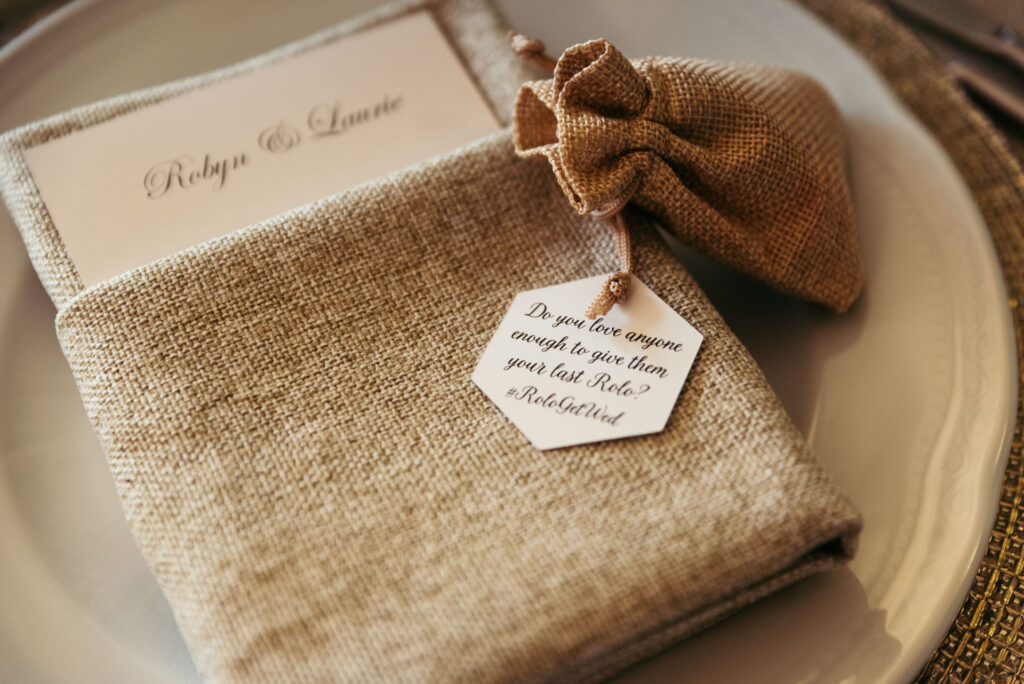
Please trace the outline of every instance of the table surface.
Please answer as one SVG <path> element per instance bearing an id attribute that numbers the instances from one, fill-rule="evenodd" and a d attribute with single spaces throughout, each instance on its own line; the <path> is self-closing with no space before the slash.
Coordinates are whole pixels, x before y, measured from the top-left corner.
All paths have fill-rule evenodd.
<path id="1" fill-rule="evenodd" d="M 1024 678 L 1024 476 L 1024 442 L 1021 435 L 1022 417 L 1019 405 L 1016 431 L 1005 479 L 999 513 L 979 575 L 949 633 L 919 677 L 919 682 L 1017 682 Z M 920 106 L 915 106 L 912 86 L 905 83 L 907 54 L 911 56 L 919 82 L 930 68 L 939 73 L 943 67 L 912 35 L 911 28 L 874 0 L 797 0 L 819 14 L 864 53 L 932 130 L 963 171 L 962 162 Z M 996 216 L 1007 235 L 993 235 L 1002 257 L 1010 249 L 1017 259 L 1004 258 L 1008 289 L 1018 333 L 1019 357 L 1024 308 L 1017 305 L 1024 293 L 1024 180 L 1019 168 L 1024 156 L 1024 125 L 957 89 L 960 111 L 973 121 L 975 132 L 996 148 L 1000 171 L 995 180 L 1016 188 L 1016 203 L 1009 202 L 1010 209 L 1020 209 L 1014 217 Z M 2 45 L 69 0 L 0 0 L 0 47 Z M 1024 35 L 1024 4 L 1016 0 L 966 0 L 998 14 L 1020 35 Z M 882 40 L 899 43 L 903 63 L 896 64 L 890 49 L 878 47 Z M 995 234 L 992 214 L 981 201 L 983 211 Z"/>

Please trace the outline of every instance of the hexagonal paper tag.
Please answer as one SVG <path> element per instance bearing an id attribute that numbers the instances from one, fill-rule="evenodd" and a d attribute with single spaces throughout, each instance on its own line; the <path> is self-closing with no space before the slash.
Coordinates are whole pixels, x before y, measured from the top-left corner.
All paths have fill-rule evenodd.
<path id="1" fill-rule="evenodd" d="M 550 449 L 658 432 L 664 428 L 704 337 L 634 275 L 628 300 L 613 307 L 607 316 L 588 321 L 582 314 L 601 288 L 606 275 L 518 293 L 476 366 L 472 379 L 537 449 Z"/>

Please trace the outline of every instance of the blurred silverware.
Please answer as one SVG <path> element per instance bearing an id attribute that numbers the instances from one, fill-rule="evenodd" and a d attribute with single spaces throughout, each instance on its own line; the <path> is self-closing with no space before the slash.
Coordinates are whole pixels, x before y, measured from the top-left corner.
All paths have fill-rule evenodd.
<path id="1" fill-rule="evenodd" d="M 994 105 L 1024 125 L 1024 44 L 1008 24 L 977 10 L 961 0 L 887 0 L 888 4 L 908 23 L 919 39 L 948 64 L 956 78 L 977 97 Z"/>
<path id="2" fill-rule="evenodd" d="M 978 9 L 963 0 L 887 0 L 902 13 L 911 17 L 933 29 L 983 52 L 1002 59 L 1024 71 L 1024 43 L 1013 28 L 1009 24 Z"/>

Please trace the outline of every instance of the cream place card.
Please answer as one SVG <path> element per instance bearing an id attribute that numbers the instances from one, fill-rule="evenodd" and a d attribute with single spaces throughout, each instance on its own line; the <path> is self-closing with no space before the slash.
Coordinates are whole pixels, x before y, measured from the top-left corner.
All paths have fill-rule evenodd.
<path id="1" fill-rule="evenodd" d="M 536 448 L 543 450 L 659 432 L 664 428 L 704 337 L 635 276 L 632 280 L 629 297 L 604 316 L 589 321 L 582 315 L 607 276 L 603 275 L 517 294 L 476 366 L 471 379 L 524 434 Z"/>
<path id="2" fill-rule="evenodd" d="M 86 286 L 306 203 L 442 153 L 501 128 L 488 105 L 428 11 L 421 11 L 68 135 L 24 151 L 26 162 L 56 227 Z"/>

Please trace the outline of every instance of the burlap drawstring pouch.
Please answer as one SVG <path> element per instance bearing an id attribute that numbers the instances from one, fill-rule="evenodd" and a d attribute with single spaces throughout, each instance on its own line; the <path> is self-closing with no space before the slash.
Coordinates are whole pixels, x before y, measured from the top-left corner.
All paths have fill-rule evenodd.
<path id="1" fill-rule="evenodd" d="M 816 81 L 798 72 L 769 66 L 671 58 L 627 59 L 605 39 L 569 47 L 556 64 L 544 55 L 539 61 L 554 68 L 553 78 L 524 84 L 515 102 L 515 146 L 521 156 L 546 158 L 571 205 L 579 212 L 610 217 L 629 203 L 648 212 L 693 247 L 782 291 L 844 312 L 860 294 L 863 278 L 859 247 L 845 171 L 845 140 L 841 116 L 829 95 Z M 523 56 L 538 58 L 544 45 L 518 37 L 514 45 Z"/>
<path id="2" fill-rule="evenodd" d="M 851 557 L 860 518 L 815 461 L 756 365 L 685 270 L 669 254 L 646 215 L 629 217 L 635 275 L 705 336 L 700 352 L 665 429 L 658 434 L 543 452 L 536 449 L 469 380 L 481 352 L 516 292 L 604 272 L 615 238 L 598 217 L 576 212 L 547 165 L 517 157 L 510 130 L 83 289 L 20 156 L 22 148 L 267 62 L 262 58 L 240 67 L 80 109 L 7 134 L 3 139 L 3 194 L 57 307 L 57 333 L 106 454 L 130 525 L 171 605 L 204 679 L 219 682 L 399 681 L 590 681 L 603 678 L 767 594 Z M 508 122 L 516 88 L 527 78 L 490 9 L 475 2 L 427 2 L 495 110 Z M 421 5 L 407 3 L 317 37 L 322 42 Z"/>

